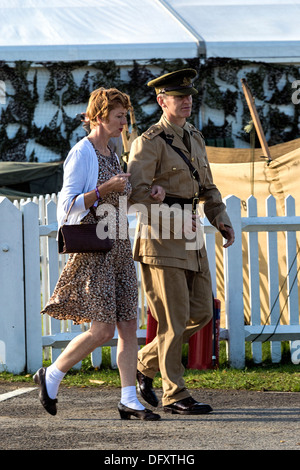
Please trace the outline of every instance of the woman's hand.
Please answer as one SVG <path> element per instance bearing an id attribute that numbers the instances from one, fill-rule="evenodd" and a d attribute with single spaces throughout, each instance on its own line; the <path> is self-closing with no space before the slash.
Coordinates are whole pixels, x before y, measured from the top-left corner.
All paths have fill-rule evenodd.
<path id="1" fill-rule="evenodd" d="M 131 174 L 129 173 L 123 173 L 114 176 L 97 187 L 101 199 L 107 194 L 111 192 L 121 192 L 125 189 L 128 179 Z M 97 200 L 96 190 L 93 190 L 84 194 L 84 200 L 86 209 L 90 208 Z"/>
<path id="2" fill-rule="evenodd" d="M 163 201 L 165 197 L 165 191 L 161 186 L 157 185 L 153 185 L 151 189 L 151 193 L 150 194 L 152 198 L 159 202 L 163 202 Z"/>
<path id="3" fill-rule="evenodd" d="M 101 196 L 101 192 L 104 195 L 102 190 L 104 187 L 105 191 L 106 189 L 105 194 L 111 192 L 123 192 L 125 188 L 129 178 L 131 174 L 129 173 L 123 173 L 116 175 L 109 179 L 109 180 L 98 187 Z"/>

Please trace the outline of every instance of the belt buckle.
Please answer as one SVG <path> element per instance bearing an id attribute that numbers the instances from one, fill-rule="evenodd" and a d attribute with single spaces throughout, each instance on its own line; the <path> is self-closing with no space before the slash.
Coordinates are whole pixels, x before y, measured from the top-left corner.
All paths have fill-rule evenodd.
<path id="1" fill-rule="evenodd" d="M 199 202 L 199 197 L 194 197 L 192 203 L 192 213 L 194 214 L 196 213 L 197 205 Z"/>

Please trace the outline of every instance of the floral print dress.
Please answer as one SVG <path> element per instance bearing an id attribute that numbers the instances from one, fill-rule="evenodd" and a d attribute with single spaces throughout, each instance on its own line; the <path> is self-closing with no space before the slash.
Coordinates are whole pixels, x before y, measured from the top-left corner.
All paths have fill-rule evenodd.
<path id="1" fill-rule="evenodd" d="M 132 254 L 131 244 L 128 235 L 128 225 L 126 212 L 120 210 L 120 196 L 126 196 L 126 202 L 131 192 L 131 186 L 128 181 L 123 193 L 109 193 L 97 204 L 109 204 L 115 208 L 116 236 L 113 243 L 113 248 L 108 252 L 70 254 L 67 262 L 62 272 L 51 297 L 42 312 L 61 320 L 72 319 L 75 325 L 85 322 L 96 321 L 114 324 L 121 321 L 131 320 L 137 317 L 138 295 L 136 272 Z M 116 154 L 111 151 L 110 157 L 103 156 L 95 149 L 99 164 L 98 186 L 122 171 Z M 98 223 L 90 211 L 80 223 Z M 122 223 L 122 237 L 118 229 Z M 124 237 L 124 225 L 127 231 Z"/>

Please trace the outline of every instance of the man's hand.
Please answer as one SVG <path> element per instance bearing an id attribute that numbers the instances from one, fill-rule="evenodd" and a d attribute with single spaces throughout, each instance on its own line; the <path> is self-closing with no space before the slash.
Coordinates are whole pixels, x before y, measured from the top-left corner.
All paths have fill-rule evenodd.
<path id="1" fill-rule="evenodd" d="M 230 246 L 234 243 L 235 237 L 234 230 L 230 227 L 226 225 L 222 222 L 220 222 L 219 226 L 219 230 L 224 238 L 227 239 L 227 243 L 222 246 L 225 248 L 226 248 Z"/>
<path id="2" fill-rule="evenodd" d="M 150 194 L 152 198 L 159 202 L 163 202 L 163 201 L 165 197 L 165 191 L 161 186 L 157 185 L 153 185 L 151 189 L 151 193 Z"/>

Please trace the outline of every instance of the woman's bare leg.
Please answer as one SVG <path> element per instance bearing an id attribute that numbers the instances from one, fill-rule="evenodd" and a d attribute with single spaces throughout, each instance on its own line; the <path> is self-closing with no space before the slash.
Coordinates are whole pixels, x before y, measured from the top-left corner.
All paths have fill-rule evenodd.
<path id="1" fill-rule="evenodd" d="M 75 337 L 67 346 L 54 363 L 49 366 L 46 370 L 46 386 L 48 395 L 51 399 L 55 399 L 57 395 L 60 383 L 67 371 L 79 362 L 94 350 L 95 348 L 100 346 L 112 338 L 114 334 L 115 325 L 111 324 L 94 321 L 89 330 Z"/>
<path id="2" fill-rule="evenodd" d="M 121 381 L 122 390 L 121 393 L 121 403 L 130 408 L 141 410 L 145 408 L 138 400 L 136 394 L 136 385 L 137 357 L 137 349 L 138 349 L 136 333 L 137 325 L 136 320 L 130 320 L 128 321 L 117 322 L 118 334 L 117 360 Z"/>
<path id="3" fill-rule="evenodd" d="M 95 349 L 111 339 L 114 335 L 115 325 L 101 322 L 93 321 L 90 329 L 75 337 L 67 346 L 55 362 L 58 369 L 65 373 L 89 354 Z"/>

